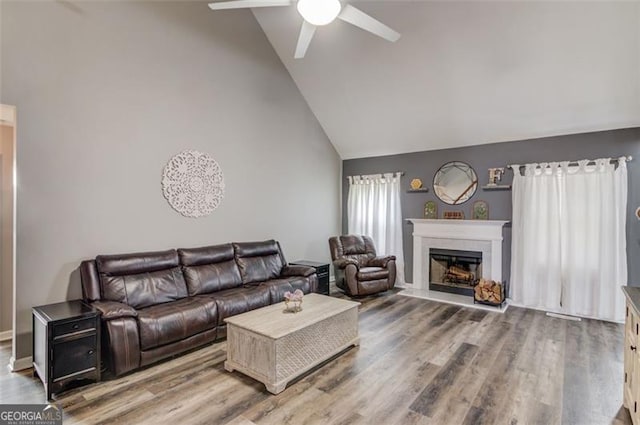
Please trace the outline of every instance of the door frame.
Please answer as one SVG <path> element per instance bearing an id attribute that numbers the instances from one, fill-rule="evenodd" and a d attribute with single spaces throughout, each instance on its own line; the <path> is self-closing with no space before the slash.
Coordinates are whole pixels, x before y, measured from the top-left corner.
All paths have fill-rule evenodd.
<path id="1" fill-rule="evenodd" d="M 11 245 L 10 249 L 12 254 L 11 267 L 12 309 L 12 327 L 11 331 L 12 347 L 12 355 L 10 365 L 13 365 L 16 353 L 16 248 L 17 196 L 17 145 L 16 138 L 17 132 L 16 107 L 11 105 L 0 104 L 0 124 L 12 127 L 13 131 L 12 141 L 11 175 L 12 185 L 11 183 L 12 191 L 11 195 L 12 201 L 12 213 L 10 218 L 11 222 Z"/>

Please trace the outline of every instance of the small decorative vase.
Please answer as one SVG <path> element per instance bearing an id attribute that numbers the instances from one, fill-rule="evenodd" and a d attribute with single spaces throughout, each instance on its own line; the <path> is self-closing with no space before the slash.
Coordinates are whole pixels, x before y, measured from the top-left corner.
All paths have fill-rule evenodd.
<path id="1" fill-rule="evenodd" d="M 285 299 L 285 305 L 286 311 L 290 312 L 295 313 L 302 311 L 302 300 L 291 300 Z"/>

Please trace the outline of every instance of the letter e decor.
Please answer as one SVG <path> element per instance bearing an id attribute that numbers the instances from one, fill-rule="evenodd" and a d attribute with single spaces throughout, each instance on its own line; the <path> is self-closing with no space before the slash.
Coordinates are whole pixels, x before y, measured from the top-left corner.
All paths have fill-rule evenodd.
<path id="1" fill-rule="evenodd" d="M 184 151 L 172 157 L 164 168 L 162 182 L 163 194 L 173 209 L 187 217 L 201 217 L 211 214 L 220 204 L 224 196 L 225 185 L 223 173 L 219 165 L 210 155 L 197 151 Z"/>

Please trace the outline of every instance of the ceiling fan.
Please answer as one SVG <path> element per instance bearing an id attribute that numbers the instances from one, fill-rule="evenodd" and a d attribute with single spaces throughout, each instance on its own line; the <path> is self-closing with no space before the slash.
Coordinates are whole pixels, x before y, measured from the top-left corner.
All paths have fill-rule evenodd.
<path id="1" fill-rule="evenodd" d="M 374 18 L 349 4 L 344 5 L 338 0 L 297 0 L 297 10 L 304 19 L 298 39 L 294 56 L 296 59 L 303 58 L 305 54 L 317 27 L 331 23 L 337 18 L 378 36 L 389 41 L 394 42 L 400 38 L 400 34 Z M 213 10 L 282 6 L 289 6 L 296 0 L 233 0 L 228 1 L 209 3 L 209 7 Z"/>

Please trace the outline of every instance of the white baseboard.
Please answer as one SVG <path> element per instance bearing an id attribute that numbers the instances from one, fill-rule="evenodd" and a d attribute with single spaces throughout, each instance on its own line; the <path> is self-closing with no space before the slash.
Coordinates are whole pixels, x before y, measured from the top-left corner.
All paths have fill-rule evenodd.
<path id="1" fill-rule="evenodd" d="M 26 369 L 33 367 L 33 361 L 31 356 L 25 357 L 24 358 L 16 359 L 12 356 L 9 363 L 9 367 L 12 372 L 14 372 Z"/>
<path id="2" fill-rule="evenodd" d="M 0 342 L 10 340 L 12 339 L 12 330 L 10 330 L 6 331 L 0 332 Z"/>
<path id="3" fill-rule="evenodd" d="M 509 297 L 507 300 L 511 306 L 541 311 L 548 313 L 559 314 L 557 315 L 567 316 L 567 314 L 560 310 L 554 310 L 538 307 L 532 307 L 523 305 L 515 302 Z M 614 323 L 625 324 L 624 320 L 619 321 L 591 316 L 569 316 L 571 317 L 596 320 Z M 565 316 L 561 318 L 566 318 Z"/>

